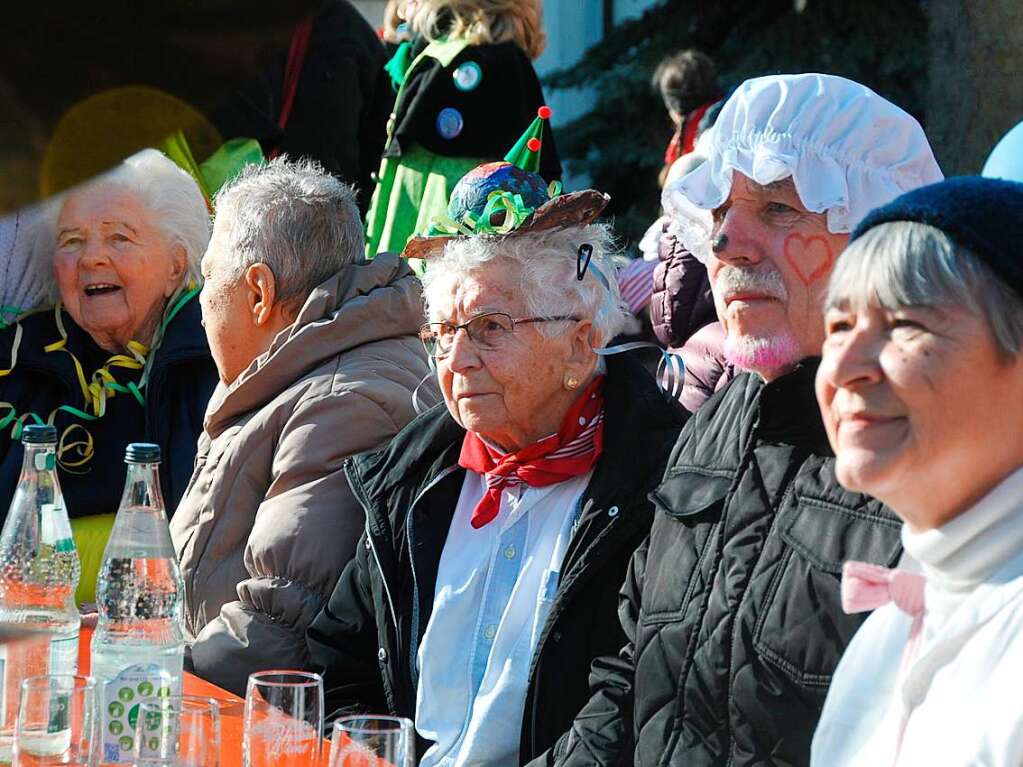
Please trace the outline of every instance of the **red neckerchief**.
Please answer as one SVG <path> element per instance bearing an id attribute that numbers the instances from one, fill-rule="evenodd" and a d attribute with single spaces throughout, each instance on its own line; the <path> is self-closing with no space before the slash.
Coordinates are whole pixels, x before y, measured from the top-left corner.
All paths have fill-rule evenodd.
<path id="1" fill-rule="evenodd" d="M 512 453 L 502 453 L 489 445 L 473 432 L 466 432 L 459 459 L 459 466 L 484 475 L 486 486 L 485 494 L 473 511 L 471 522 L 473 529 L 479 529 L 494 519 L 499 513 L 501 492 L 505 486 L 524 483 L 532 487 L 549 486 L 586 473 L 592 468 L 602 452 L 603 440 L 603 399 L 602 390 L 603 376 L 598 376 L 580 395 L 567 412 L 558 432 Z"/>

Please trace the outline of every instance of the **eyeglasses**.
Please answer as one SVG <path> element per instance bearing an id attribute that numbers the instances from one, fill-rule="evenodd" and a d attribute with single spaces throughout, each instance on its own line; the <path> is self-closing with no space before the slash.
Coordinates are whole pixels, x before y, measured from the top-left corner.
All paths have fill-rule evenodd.
<path id="1" fill-rule="evenodd" d="M 500 349 L 514 331 L 516 325 L 520 324 L 561 321 L 580 321 L 577 316 L 534 317 L 513 318 L 505 312 L 491 312 L 479 315 L 462 324 L 455 324 L 444 322 L 434 322 L 424 323 L 419 330 L 419 336 L 429 356 L 440 359 L 447 356 L 451 351 L 456 335 L 463 328 L 477 349 L 490 351 Z"/>

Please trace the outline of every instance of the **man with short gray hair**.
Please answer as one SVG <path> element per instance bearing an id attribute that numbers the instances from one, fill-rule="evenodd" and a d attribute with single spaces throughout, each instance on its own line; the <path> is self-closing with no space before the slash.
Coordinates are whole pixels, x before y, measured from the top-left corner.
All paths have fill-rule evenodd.
<path id="1" fill-rule="evenodd" d="M 249 673 L 272 667 L 302 667 L 306 660 L 305 629 L 320 608 L 353 552 L 365 518 L 344 477 L 341 465 L 349 455 L 381 448 L 414 416 L 412 393 L 429 370 L 417 333 L 422 317 L 421 286 L 411 270 L 394 255 L 381 255 L 368 264 L 363 258 L 363 232 L 353 191 L 312 163 L 278 159 L 263 167 L 250 167 L 218 195 L 213 235 L 202 262 L 203 287 L 201 297 L 203 321 L 221 381 L 208 406 L 192 481 L 172 520 L 171 531 L 186 588 L 185 617 L 192 667 L 198 675 L 242 695 Z"/>

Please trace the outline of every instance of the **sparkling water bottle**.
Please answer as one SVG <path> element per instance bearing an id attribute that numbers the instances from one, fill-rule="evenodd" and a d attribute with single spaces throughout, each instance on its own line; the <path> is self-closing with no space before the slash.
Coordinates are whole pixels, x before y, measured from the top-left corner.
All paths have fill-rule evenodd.
<path id="1" fill-rule="evenodd" d="M 77 673 L 80 616 L 73 599 L 80 575 L 80 564 L 56 472 L 56 429 L 50 425 L 29 425 L 22 432 L 24 455 L 19 481 L 0 536 L 0 622 L 15 624 L 38 633 L 20 642 L 0 647 L 0 763 L 10 763 L 22 679 L 35 675 Z"/>
<path id="2" fill-rule="evenodd" d="M 141 702 L 181 694 L 184 645 L 182 626 L 183 583 L 170 535 L 159 479 L 160 448 L 152 444 L 137 443 L 129 445 L 126 452 L 127 474 L 124 492 L 104 555 L 96 590 L 99 615 L 91 646 L 92 672 L 103 687 L 100 697 L 102 710 L 103 762 L 131 762 L 135 728 Z"/>

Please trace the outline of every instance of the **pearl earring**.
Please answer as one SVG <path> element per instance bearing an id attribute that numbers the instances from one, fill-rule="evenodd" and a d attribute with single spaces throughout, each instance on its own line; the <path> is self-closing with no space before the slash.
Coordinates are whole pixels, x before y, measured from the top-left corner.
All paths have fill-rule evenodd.
<path id="1" fill-rule="evenodd" d="M 574 376 L 570 375 L 566 377 L 564 383 L 565 388 L 572 390 L 577 389 L 580 383 L 578 378 Z"/>

